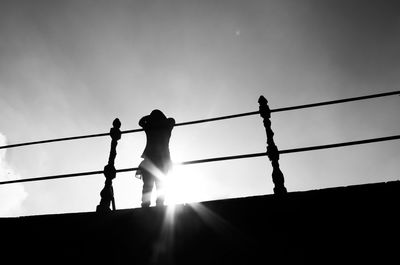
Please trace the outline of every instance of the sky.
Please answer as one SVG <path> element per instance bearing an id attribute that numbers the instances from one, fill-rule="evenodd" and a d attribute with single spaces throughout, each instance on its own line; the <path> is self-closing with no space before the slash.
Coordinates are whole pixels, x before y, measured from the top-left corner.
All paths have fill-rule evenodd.
<path id="1" fill-rule="evenodd" d="M 136 129 L 140 118 L 156 108 L 181 122 L 258 110 L 258 96 L 265 95 L 272 109 L 277 108 L 399 90 L 400 82 L 400 6 L 398 1 L 247 0 L 243 1 L 229 0 L 161 0 L 121 1 L 85 0 L 57 1 L 0 0 L 0 145 L 47 139 L 108 132 L 117 116 L 122 122 L 121 130 Z M 400 98 L 396 96 L 324 107 L 272 114 L 272 125 L 278 149 L 285 149 L 395 135 L 400 134 Z M 399 140 L 366 145 L 282 155 L 279 163 L 285 178 L 285 185 L 289 192 L 399 180 L 400 164 Z M 178 168 L 170 201 L 185 202 L 273 194 L 272 168 L 267 157 L 258 158 L 209 163 Z M 99 170 L 107 163 L 111 138 L 103 137 L 0 150 L 0 181 Z M 0 217 L 95 211 L 104 183 L 104 175 L 94 175 L 85 177 L 5 185 L 0 186 Z M 266 147 L 266 138 L 261 116 L 251 116 L 229 120 L 174 128 L 169 145 L 174 162 L 222 156 L 264 152 Z M 117 209 L 140 207 L 142 183 L 130 172 L 119 174 L 113 182 Z M 146 140 L 144 133 L 123 135 L 117 146 L 116 168 L 129 168 L 138 166 Z"/>

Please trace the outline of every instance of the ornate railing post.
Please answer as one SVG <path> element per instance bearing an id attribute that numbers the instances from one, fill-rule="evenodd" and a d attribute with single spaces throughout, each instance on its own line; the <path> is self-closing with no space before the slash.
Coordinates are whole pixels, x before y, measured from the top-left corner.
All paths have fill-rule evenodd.
<path id="1" fill-rule="evenodd" d="M 279 151 L 273 139 L 274 133 L 271 128 L 271 122 L 270 120 L 271 116 L 271 112 L 269 107 L 268 102 L 265 97 L 261 96 L 258 101 L 259 105 L 259 109 L 260 115 L 263 119 L 263 123 L 266 131 L 267 139 L 267 154 L 271 163 L 273 168 L 272 177 L 273 182 L 275 186 L 274 189 L 274 194 L 286 194 L 287 191 L 284 185 L 284 176 L 279 166 Z"/>
<path id="2" fill-rule="evenodd" d="M 112 203 L 112 209 L 115 210 L 115 205 L 114 194 L 113 190 L 112 181 L 116 176 L 116 170 L 114 164 L 115 158 L 117 153 L 116 149 L 118 141 L 121 137 L 121 130 L 120 132 L 121 123 L 117 117 L 113 122 L 113 126 L 110 130 L 110 135 L 112 139 L 108 163 L 104 168 L 104 174 L 106 179 L 105 181 L 105 185 L 101 192 L 100 191 L 101 199 L 100 203 L 95 210 L 98 212 L 106 212 L 110 211 L 110 203 Z"/>

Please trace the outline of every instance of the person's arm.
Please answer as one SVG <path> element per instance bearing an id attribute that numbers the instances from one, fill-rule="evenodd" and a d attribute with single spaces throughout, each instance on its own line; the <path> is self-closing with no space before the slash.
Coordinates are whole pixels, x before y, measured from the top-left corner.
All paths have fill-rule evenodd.
<path id="1" fill-rule="evenodd" d="M 148 116 L 146 116 L 142 117 L 139 121 L 139 126 L 145 129 L 147 127 L 148 121 Z"/>

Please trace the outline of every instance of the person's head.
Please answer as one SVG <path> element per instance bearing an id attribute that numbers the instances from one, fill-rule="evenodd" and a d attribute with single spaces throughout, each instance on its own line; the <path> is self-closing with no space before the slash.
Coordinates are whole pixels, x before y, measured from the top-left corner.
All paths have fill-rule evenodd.
<path id="1" fill-rule="evenodd" d="M 151 119 L 156 120 L 154 121 L 159 121 L 166 120 L 167 118 L 162 111 L 161 111 L 157 109 L 153 110 L 150 114 Z"/>

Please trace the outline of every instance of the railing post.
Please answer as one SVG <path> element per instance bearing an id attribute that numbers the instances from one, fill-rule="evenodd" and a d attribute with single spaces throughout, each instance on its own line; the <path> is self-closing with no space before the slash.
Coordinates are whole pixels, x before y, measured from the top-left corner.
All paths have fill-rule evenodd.
<path id="1" fill-rule="evenodd" d="M 110 211 L 110 202 L 112 205 L 112 209 L 114 210 L 116 209 L 115 205 L 114 194 L 113 190 L 112 181 L 116 176 L 116 170 L 114 164 L 117 152 L 116 153 L 116 149 L 118 141 L 121 137 L 121 130 L 120 132 L 121 122 L 117 117 L 113 122 L 113 126 L 110 130 L 110 135 L 112 139 L 108 163 L 104 168 L 104 174 L 106 179 L 105 181 L 105 185 L 101 192 L 100 191 L 101 199 L 100 204 L 96 207 L 96 212 L 106 212 Z"/>
<path id="2" fill-rule="evenodd" d="M 273 139 L 274 133 L 271 128 L 271 122 L 270 120 L 271 116 L 271 112 L 266 98 L 262 96 L 258 99 L 260 116 L 263 118 L 263 122 L 265 129 L 267 137 L 267 154 L 271 163 L 273 168 L 272 177 L 273 182 L 275 186 L 273 190 L 275 194 L 279 195 L 288 193 L 284 185 L 284 176 L 279 166 L 279 151 Z"/>

